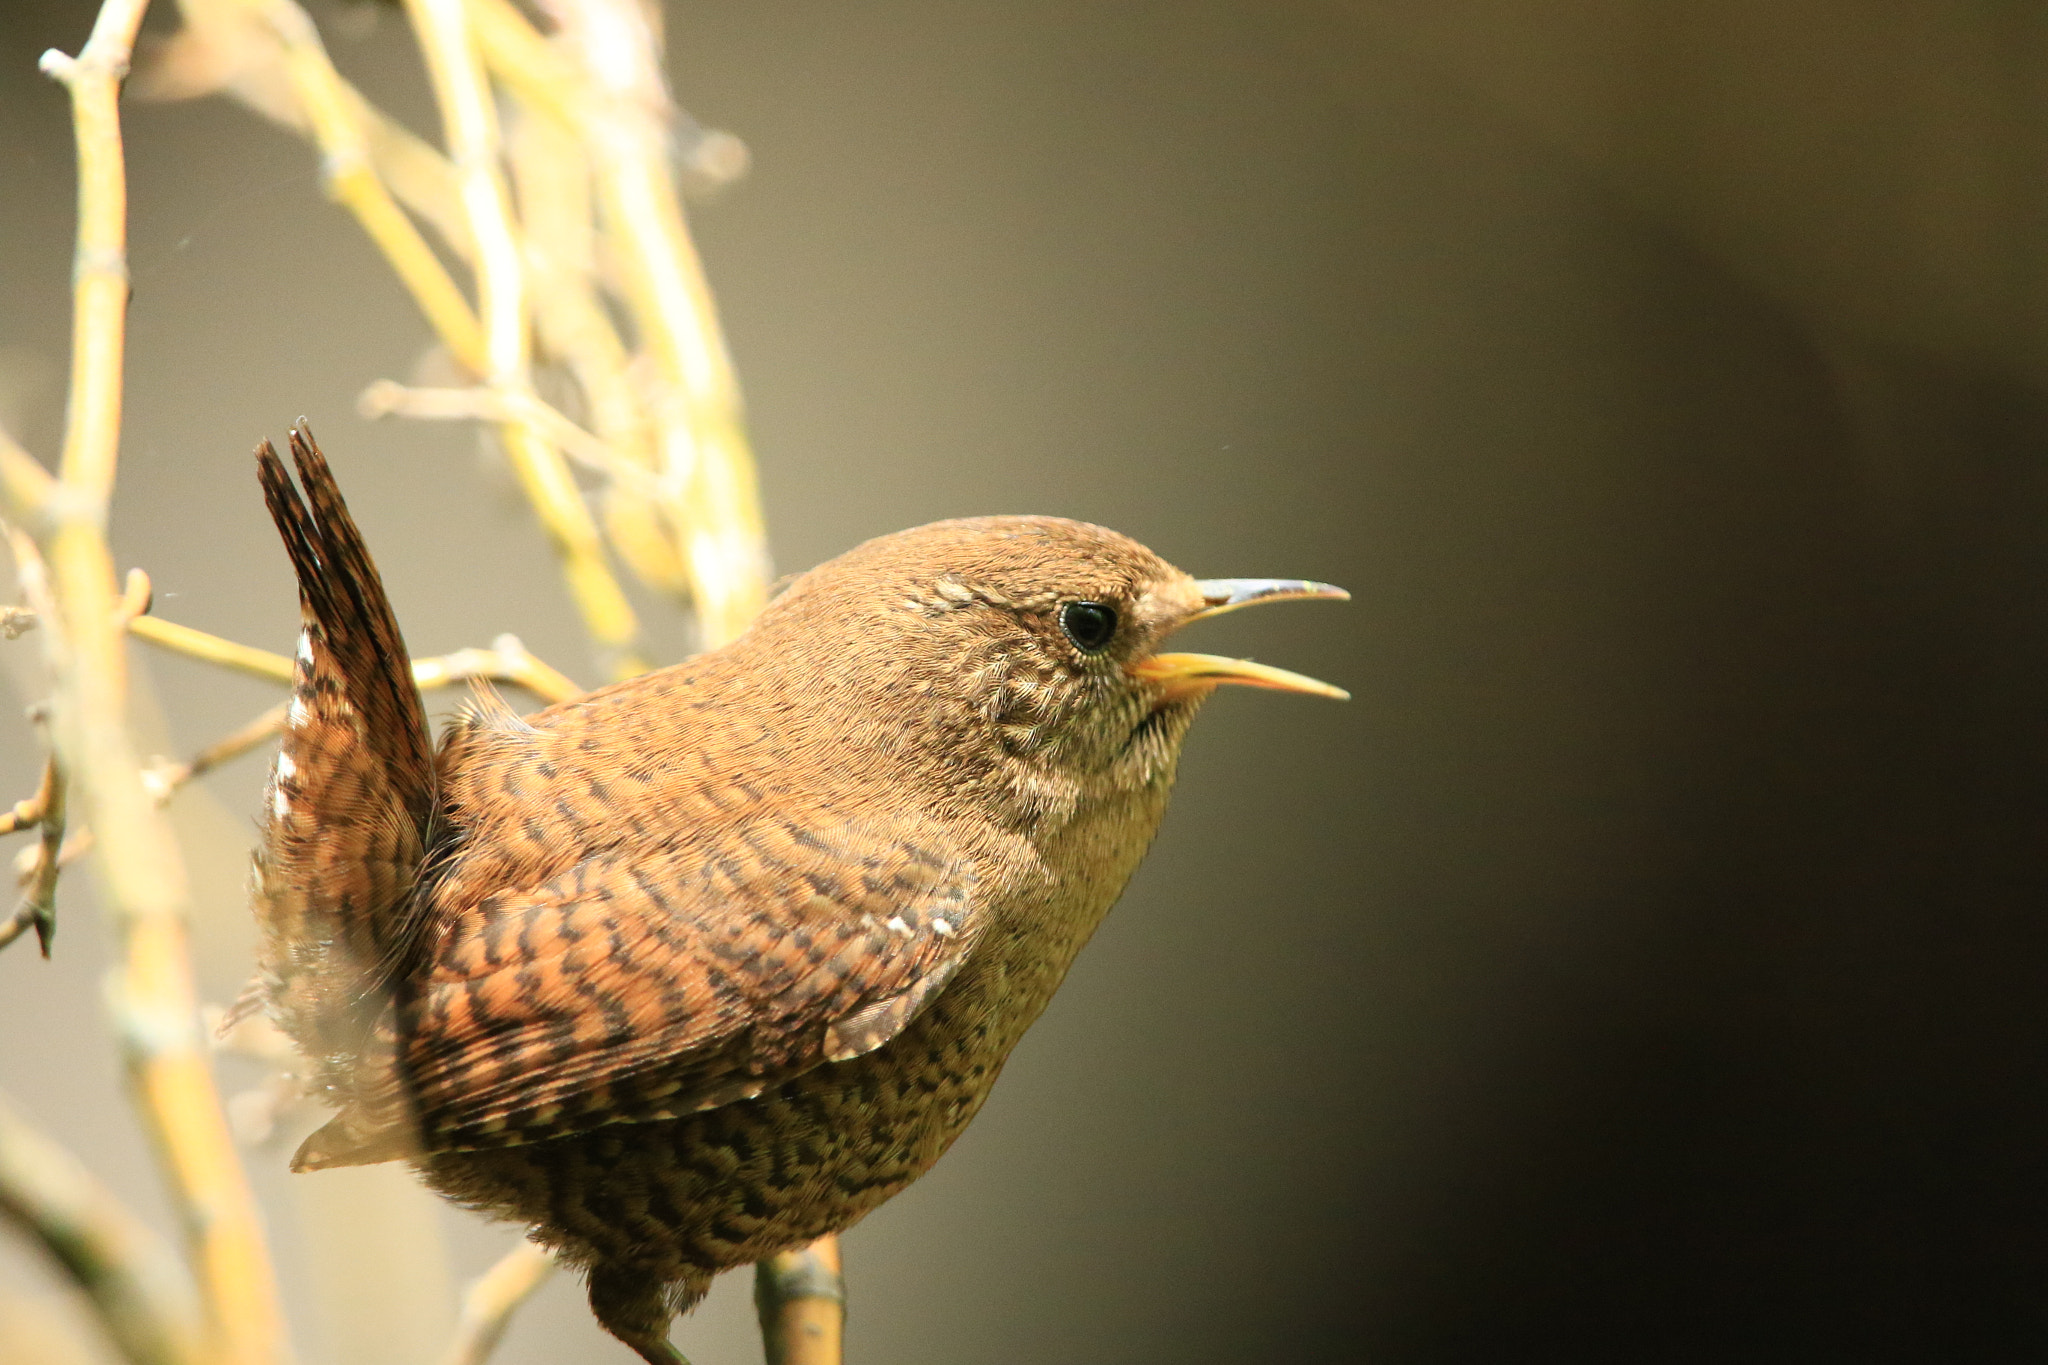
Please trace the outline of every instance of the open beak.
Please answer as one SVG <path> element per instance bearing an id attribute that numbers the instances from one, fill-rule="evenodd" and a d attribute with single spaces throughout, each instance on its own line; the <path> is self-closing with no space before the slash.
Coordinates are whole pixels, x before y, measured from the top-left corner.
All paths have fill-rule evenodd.
<path id="1" fill-rule="evenodd" d="M 1228 683 L 1349 700 L 1348 692 L 1304 675 L 1251 661 L 1206 654 L 1172 653 L 1147 656 L 1128 665 L 1129 674 L 1161 685 L 1169 696 L 1221 684 Z M 1302 599 L 1348 600 L 1349 594 L 1336 586 L 1302 580 L 1266 579 L 1215 579 L 1195 582 L 1206 605 L 1186 618 L 1190 621 L 1205 619 L 1258 603 Z"/>

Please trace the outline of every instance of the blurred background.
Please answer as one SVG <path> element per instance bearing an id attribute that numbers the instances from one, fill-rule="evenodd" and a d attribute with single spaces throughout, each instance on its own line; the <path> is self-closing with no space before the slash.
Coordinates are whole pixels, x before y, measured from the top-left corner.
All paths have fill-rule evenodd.
<path id="1" fill-rule="evenodd" d="M 938 516 L 1031 510 L 1106 522 L 1201 575 L 1302 575 L 1346 584 L 1355 601 L 1233 616 L 1190 645 L 1256 656 L 1349 686 L 1350 706 L 1239 691 L 1204 714 L 1156 849 L 965 1137 L 935 1172 L 848 1235 L 853 1362 L 2035 1360 L 2048 1348 L 2048 705 L 2048 8 L 2002 0 L 1138 0 L 1117 4 L 703 2 L 668 7 L 671 70 L 684 107 L 747 141 L 754 169 L 693 216 L 747 391 L 778 571 Z M 321 198 L 312 152 L 237 107 L 130 106 L 134 304 L 117 552 L 154 575 L 159 615 L 283 651 L 297 628 L 288 570 L 251 478 L 249 447 L 310 416 L 376 549 L 416 654 L 482 643 L 506 629 L 587 684 L 601 677 L 512 481 L 468 428 L 359 420 L 360 388 L 420 371 L 428 333 L 355 226 Z M 379 1198 L 384 1225 L 345 1216 L 401 1172 L 284 1176 L 288 1144 L 251 1152 L 308 1365 L 432 1360 L 459 1285 L 514 1237 L 424 1199 Z M 83 0 L 7 0 L 0 27 L 0 421 L 48 458 L 61 427 L 73 182 L 66 101 L 33 63 L 90 28 Z M 106 937 L 75 874 L 52 963 L 20 944 L 0 959 L 0 1085 L 142 1209 L 164 1216 L 97 1001 Z M 248 965 L 242 877 L 263 763 L 249 758 L 182 797 L 208 995 L 231 998 Z M 412 42 L 397 15 L 366 4 L 314 5 L 337 63 L 383 105 L 436 134 Z M 0 1360 L 111 1360 L 40 1260 L 0 1244 Z M 151 655 L 163 751 L 187 755 L 270 704 L 265 685 Z M 561 1277 L 512 1326 L 505 1363 L 623 1359 Z M 729 1277 L 676 1340 L 701 1365 L 758 1359 L 745 1276 Z M 0 798 L 31 790 L 37 750 L 15 722 L 0 725 Z M 684 620 L 646 604 L 665 658 L 690 648 Z M 0 649 L 17 680 L 32 676 L 27 640 Z"/>

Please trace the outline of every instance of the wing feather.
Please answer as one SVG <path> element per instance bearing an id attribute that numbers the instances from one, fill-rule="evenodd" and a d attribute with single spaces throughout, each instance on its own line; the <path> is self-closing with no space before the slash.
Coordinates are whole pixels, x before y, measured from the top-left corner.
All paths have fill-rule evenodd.
<path id="1" fill-rule="evenodd" d="M 909 1026 L 954 975 L 978 933 L 970 873 L 962 860 L 891 828 L 841 828 L 823 832 L 766 816 L 732 830 L 718 847 L 600 853 L 531 891 L 489 898 L 444 941 L 433 975 L 397 1006 L 390 1023 L 393 1064 L 366 1081 L 356 1105 L 313 1143 L 320 1165 L 387 1157 L 371 1134 L 405 1131 L 418 1152 L 465 1150 L 555 1137 L 607 1124 L 673 1117 L 743 1099 L 807 1070 L 874 1050 Z"/>

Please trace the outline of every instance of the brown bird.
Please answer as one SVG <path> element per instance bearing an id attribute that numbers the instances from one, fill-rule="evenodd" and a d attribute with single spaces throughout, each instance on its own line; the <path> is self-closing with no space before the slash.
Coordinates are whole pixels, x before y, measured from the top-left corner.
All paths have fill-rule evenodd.
<path id="1" fill-rule="evenodd" d="M 309 432 L 290 438 L 304 499 L 267 443 L 257 452 L 261 482 L 299 580 L 304 625 L 287 728 L 270 787 L 254 897 L 264 941 L 250 1007 L 265 1007 L 304 1051 L 316 1094 L 340 1112 L 299 1149 L 297 1170 L 406 1159 L 451 1200 L 532 1226 L 532 1235 L 584 1270 L 599 1322 L 648 1362 L 681 1362 L 666 1332 L 718 1274 L 847 1227 L 930 1168 L 968 1122 L 1155 835 L 1190 720 L 1219 683 L 1344 697 L 1336 688 L 1262 664 L 1156 650 L 1180 626 L 1254 602 L 1345 594 L 1299 580 L 1195 580 L 1114 531 L 1046 516 L 947 521 L 873 540 L 799 578 L 732 644 L 521 719 L 486 693 L 432 746 L 404 644 L 373 563 Z"/>

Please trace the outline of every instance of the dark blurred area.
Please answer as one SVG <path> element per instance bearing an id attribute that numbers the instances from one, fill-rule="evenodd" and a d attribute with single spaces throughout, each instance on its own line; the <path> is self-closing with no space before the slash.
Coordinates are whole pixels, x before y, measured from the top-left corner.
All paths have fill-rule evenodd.
<path id="1" fill-rule="evenodd" d="M 2048 9 L 1998 0 L 1333 0 L 946 6 L 882 2 L 673 4 L 670 63 L 682 103 L 751 147 L 753 172 L 694 215 L 747 390 L 778 569 L 797 570 L 871 535 L 947 515 L 1038 510 L 1109 523 L 1202 575 L 1310 575 L 1349 586 L 1354 603 L 1236 615 L 1189 645 L 1249 654 L 1349 686 L 1350 706 L 1232 693 L 1199 723 L 1160 843 L 975 1125 L 939 1169 L 848 1237 L 855 1362 L 2033 1361 L 2048 1350 L 2048 276 Z M 310 151 L 229 104 L 129 107 L 135 304 L 117 549 L 154 574 L 162 616 L 288 649 L 295 603 L 246 452 L 306 413 L 336 462 L 420 654 L 515 632 L 587 683 L 599 678 L 536 528 L 470 431 L 357 419 L 356 392 L 418 368 L 428 334 L 352 222 L 322 199 Z M 65 101 L 33 61 L 85 38 L 89 5 L 11 0 L 0 24 L 0 421 L 47 457 L 61 430 L 72 182 Z M 97 1000 L 106 942 L 81 875 L 68 880 L 57 961 L 0 957 L 0 1087 L 158 1213 Z M 247 963 L 241 873 L 261 764 L 248 760 L 184 798 L 209 996 L 230 998 Z M 341 1365 L 351 1312 L 305 1307 L 324 1255 L 281 1149 L 251 1154 L 293 1285 L 302 1358 Z M 386 107 L 435 132 L 404 23 L 380 7 L 318 8 L 337 62 Z M 152 656 L 166 751 L 186 754 L 263 709 L 266 687 Z M 564 1281 L 513 1326 L 502 1360 L 615 1359 Z M 745 1285 L 732 1277 L 676 1339 L 699 1362 L 753 1359 Z M 0 1297 L 24 1324 L 72 1312 L 38 1261 L 0 1252 Z M 0 726 L 0 798 L 30 789 L 36 751 L 15 723 Z M 444 1215 L 461 1276 L 509 1237 Z M 671 657 L 688 633 L 648 603 Z"/>

